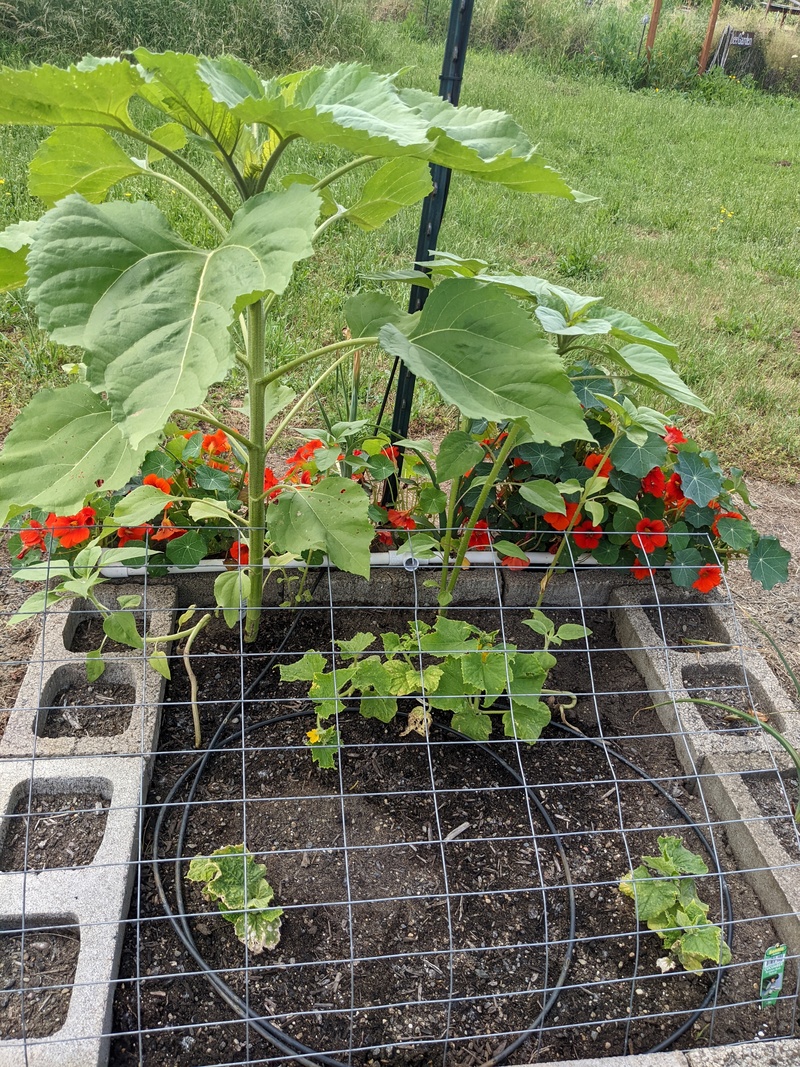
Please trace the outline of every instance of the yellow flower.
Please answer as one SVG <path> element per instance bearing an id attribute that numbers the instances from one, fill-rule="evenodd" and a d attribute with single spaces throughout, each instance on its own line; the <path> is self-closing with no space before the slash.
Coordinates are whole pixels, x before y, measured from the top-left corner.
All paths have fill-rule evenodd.
<path id="1" fill-rule="evenodd" d="M 309 741 L 311 745 L 318 744 L 322 739 L 322 733 L 317 729 L 315 728 L 309 731 L 308 731 L 306 736 L 308 737 Z"/>
<path id="2" fill-rule="evenodd" d="M 0 185 L 6 184 L 5 183 L 5 179 L 0 178 Z"/>

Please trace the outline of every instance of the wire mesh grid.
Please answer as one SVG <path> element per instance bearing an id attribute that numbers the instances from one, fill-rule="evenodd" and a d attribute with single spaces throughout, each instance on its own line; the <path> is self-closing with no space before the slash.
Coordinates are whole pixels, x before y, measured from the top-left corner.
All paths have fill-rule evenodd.
<path id="1" fill-rule="evenodd" d="M 321 566 L 309 570 L 309 600 L 285 607 L 281 588 L 268 585 L 257 642 L 246 645 L 242 620 L 212 619 L 191 651 L 204 747 L 192 746 L 191 686 L 181 647 L 168 646 L 172 680 L 154 702 L 150 648 L 104 647 L 105 673 L 89 683 L 85 657 L 103 640 L 101 613 L 86 600 L 50 607 L 28 656 L 5 659 L 7 672 L 27 670 L 3 737 L 0 938 L 0 1038 L 27 1051 L 41 1040 L 86 1050 L 84 1062 L 159 1063 L 523 1063 L 773 1039 L 796 1033 L 797 969 L 796 901 L 800 895 L 800 845 L 793 816 L 797 789 L 783 750 L 766 732 L 707 705 L 683 703 L 693 695 L 755 711 L 792 736 L 790 705 L 743 634 L 728 591 L 711 598 L 678 589 L 658 573 L 639 583 L 616 569 L 577 564 L 552 581 L 543 609 L 554 623 L 585 626 L 586 636 L 551 649 L 556 662 L 547 684 L 551 723 L 533 746 L 502 733 L 502 701 L 490 737 L 480 743 L 451 730 L 451 715 L 437 711 L 426 731 L 413 709 L 426 706 L 423 672 L 433 657 L 417 651 L 421 692 L 400 700 L 396 719 L 364 718 L 347 698 L 331 718 L 341 741 L 331 770 L 311 763 L 309 736 L 317 723 L 305 681 L 281 681 L 278 669 L 314 649 L 334 676 L 348 668 L 340 643 L 364 631 L 377 636 L 435 622 L 435 563 L 373 568 L 370 584 Z M 708 869 L 695 877 L 697 892 L 731 949 L 731 963 L 691 973 L 680 966 L 618 888 L 622 876 L 659 852 L 658 837 L 677 837 Z M 190 859 L 239 844 L 265 869 L 283 913 L 278 947 L 255 952 L 186 875 Z M 541 638 L 527 627 L 542 571 L 500 568 L 489 556 L 464 575 L 448 615 L 496 635 L 492 646 L 510 682 L 513 652 L 541 649 Z M 209 577 L 142 575 L 134 613 L 144 633 L 165 613 L 165 587 L 177 588 L 177 604 L 215 610 Z M 762 963 L 767 947 L 788 944 L 782 989 L 768 1006 L 762 1006 Z M 110 608 L 130 587 L 111 580 L 98 594 Z"/>

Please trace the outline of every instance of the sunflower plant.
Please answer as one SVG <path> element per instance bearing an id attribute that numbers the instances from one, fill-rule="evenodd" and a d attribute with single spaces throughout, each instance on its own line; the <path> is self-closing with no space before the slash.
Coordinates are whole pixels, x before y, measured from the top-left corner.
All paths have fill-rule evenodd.
<path id="1" fill-rule="evenodd" d="M 16 420 L 0 458 L 0 523 L 27 513 L 16 550 L 74 549 L 68 530 L 87 531 L 91 545 L 134 553 L 129 541 L 150 543 L 179 565 L 201 550 L 209 528 L 229 527 L 242 567 L 217 585 L 218 601 L 230 610 L 246 600 L 245 638 L 256 639 L 268 554 L 299 559 L 323 551 L 335 566 L 367 576 L 374 529 L 353 456 L 340 450 L 347 426 L 329 444 L 325 478 L 275 476 L 269 455 L 323 381 L 354 355 L 379 345 L 439 388 L 466 415 L 510 420 L 519 439 L 559 444 L 591 437 L 564 367 L 537 325 L 507 293 L 471 278 L 445 278 L 420 313 L 411 316 L 378 294 L 361 294 L 345 302 L 346 338 L 268 364 L 265 332 L 298 265 L 353 226 L 369 232 L 431 192 L 430 163 L 521 192 L 584 200 L 536 152 L 524 132 L 508 115 L 475 107 L 461 108 L 355 63 L 265 79 L 236 59 L 137 50 L 124 60 L 87 57 L 68 69 L 47 66 L 0 70 L 0 123 L 52 128 L 30 165 L 30 188 L 49 208 L 39 219 L 14 223 L 0 234 L 0 290 L 24 289 L 51 340 L 80 349 L 77 379 L 63 388 L 41 390 Z M 185 213 L 205 226 L 206 241 L 192 244 L 147 198 L 136 198 L 149 181 L 166 183 L 185 203 Z M 237 419 L 207 404 L 209 389 L 237 367 L 247 382 L 246 407 Z M 203 453 L 202 438 L 224 435 L 237 469 L 226 471 L 195 462 Z M 303 164 L 303 143 L 335 149 L 344 161 L 334 169 L 311 174 Z M 314 383 L 299 397 L 287 383 L 292 372 L 305 365 L 316 367 Z M 343 176 L 363 177 L 352 195 L 341 190 Z M 212 430 L 199 439 L 180 435 L 187 425 Z M 133 178 L 133 190 L 115 199 L 113 191 Z"/>

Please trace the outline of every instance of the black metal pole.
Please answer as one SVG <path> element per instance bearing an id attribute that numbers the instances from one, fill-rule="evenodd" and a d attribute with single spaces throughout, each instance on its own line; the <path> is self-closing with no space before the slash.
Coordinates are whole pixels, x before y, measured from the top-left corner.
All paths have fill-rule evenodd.
<path id="1" fill-rule="evenodd" d="M 459 101 L 474 0 L 452 0 L 442 71 L 440 77 L 440 96 L 455 106 Z M 448 194 L 451 174 L 450 169 L 437 164 L 430 166 L 433 188 L 423 204 L 417 244 L 415 262 L 424 263 L 430 251 L 436 248 Z M 416 377 L 400 363 L 396 396 L 391 428 L 393 440 L 405 438 L 408 432 Z M 413 313 L 422 308 L 429 292 L 427 288 L 414 285 L 410 290 L 409 311 Z M 393 503 L 396 498 L 397 488 L 396 478 L 387 482 L 383 503 Z M 398 370 L 399 359 L 395 359 L 387 388 L 387 393 Z"/>

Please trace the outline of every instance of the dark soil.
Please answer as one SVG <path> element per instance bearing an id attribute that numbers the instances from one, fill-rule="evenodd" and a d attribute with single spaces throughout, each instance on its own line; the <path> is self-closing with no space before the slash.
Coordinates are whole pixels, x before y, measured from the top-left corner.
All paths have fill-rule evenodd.
<path id="1" fill-rule="evenodd" d="M 712 668 L 701 666 L 687 666 L 682 671 L 684 685 L 690 697 L 727 705 L 756 716 L 762 711 L 757 702 L 753 700 L 744 669 L 734 666 L 727 667 L 717 666 Z M 707 704 L 695 704 L 696 708 L 709 729 L 738 732 L 757 731 L 758 727 L 745 721 L 729 711 Z"/>
<path id="2" fill-rule="evenodd" d="M 94 736 L 111 736 L 123 733 L 130 724 L 134 708 L 135 688 L 129 685 L 112 685 L 100 683 L 71 684 L 58 692 L 50 706 L 41 707 L 37 719 L 37 736 L 48 738 Z"/>
<path id="3" fill-rule="evenodd" d="M 63 927 L 57 930 L 31 929 L 25 931 L 24 940 L 20 933 L 0 933 L 0 1039 L 47 1037 L 61 1028 L 66 1020 L 78 958 L 80 939 L 77 927 Z"/>
<path id="4" fill-rule="evenodd" d="M 107 818 L 108 802 L 97 793 L 53 793 L 34 794 L 30 799 L 27 793 L 19 799 L 11 815 L 7 832 L 0 851 L 0 871 L 42 870 L 59 867 L 78 867 L 91 863 L 102 840 Z"/>
<path id="5" fill-rule="evenodd" d="M 281 942 L 273 953 L 249 955 L 194 883 L 183 882 L 189 930 L 203 958 L 260 1017 L 312 1049 L 360 1064 L 426 1065 L 440 1058 L 448 1034 L 448 1064 L 481 1064 L 531 1028 L 555 985 L 569 942 L 569 906 L 564 867 L 551 827 L 512 775 L 474 743 L 455 741 L 435 727 L 428 744 L 414 733 L 403 737 L 404 719 L 387 724 L 343 716 L 343 748 L 336 771 L 319 772 L 303 744 L 312 716 L 252 729 L 261 720 L 302 710 L 307 683 L 281 684 L 272 669 L 247 701 L 244 727 L 234 711 L 229 749 L 211 757 L 192 801 L 182 853 L 187 858 L 243 841 L 263 864 L 284 913 Z M 560 835 L 576 897 L 575 953 L 562 990 L 546 1019 L 510 1053 L 509 1063 L 643 1052 L 659 1045 L 711 995 L 716 1010 L 706 1010 L 673 1047 L 731 1043 L 791 1033 L 791 1009 L 784 1002 L 763 1013 L 755 1001 L 763 950 L 778 938 L 741 875 L 727 877 L 736 919 L 732 947 L 736 966 L 726 971 L 715 998 L 712 967 L 699 976 L 660 968 L 661 941 L 636 923 L 633 905 L 617 891 L 619 878 L 656 850 L 658 833 L 677 834 L 693 852 L 706 851 L 670 800 L 628 768 L 598 737 L 646 771 L 701 824 L 707 818 L 702 798 L 693 796 L 636 671 L 617 645 L 608 613 L 549 611 L 556 623 L 581 621 L 592 628 L 591 656 L 581 642 L 558 651 L 550 687 L 576 692 L 578 702 L 564 713 L 576 732 L 559 727 L 560 714 L 534 747 L 498 740 L 491 748 L 527 781 Z M 240 1021 L 204 978 L 163 914 L 151 867 L 143 864 L 133 901 L 117 993 L 111 1059 L 115 1065 L 243 1063 L 276 1054 L 270 1044 Z M 145 855 L 151 855 L 155 817 L 178 775 L 193 761 L 186 682 L 176 669 L 151 786 L 145 830 Z M 212 656 L 196 657 L 205 740 L 212 734 L 240 685 L 237 635 L 214 623 L 201 637 Z M 331 649 L 331 613 L 308 609 L 286 647 L 286 662 L 309 648 Z M 398 626 L 398 613 L 371 608 L 335 613 L 336 639 Z M 282 612 L 244 662 L 246 686 L 271 662 L 263 649 L 276 646 L 287 631 Z M 187 794 L 180 792 L 163 824 L 158 856 L 173 858 Z M 724 920 L 719 877 L 698 878 L 698 894 L 711 905 L 712 921 Z M 505 611 L 505 638 L 530 648 L 534 634 L 519 624 L 528 612 Z M 500 625 L 497 613 L 467 608 L 468 619 L 490 630 Z M 159 866 L 168 897 L 174 903 L 174 864 Z M 718 827 L 713 834 L 723 867 L 735 869 Z"/>
<path id="6" fill-rule="evenodd" d="M 643 609 L 658 637 L 659 644 L 664 641 L 668 648 L 701 653 L 729 651 L 729 646 L 713 612 L 714 601 L 687 601 L 681 604 L 682 592 L 675 586 L 672 590 L 666 587 L 662 590 L 663 604 L 671 604 L 675 606 L 648 606 Z"/>
<path id="7" fill-rule="evenodd" d="M 88 611 L 77 625 L 72 639 L 69 643 L 69 649 L 74 652 L 81 652 L 85 653 L 99 649 L 102 644 L 104 653 L 121 653 L 131 657 L 136 656 L 141 660 L 142 652 L 124 644 L 108 638 L 103 629 L 102 617 L 95 611 Z M 140 634 L 142 627 L 143 612 L 135 609 L 132 613 L 136 621 Z M 118 606 L 110 601 L 113 607 Z"/>

